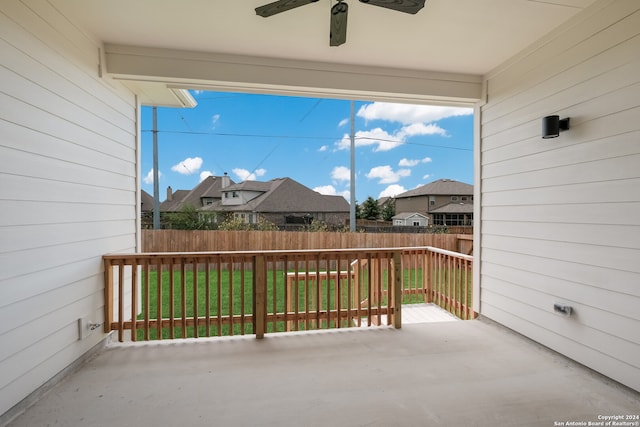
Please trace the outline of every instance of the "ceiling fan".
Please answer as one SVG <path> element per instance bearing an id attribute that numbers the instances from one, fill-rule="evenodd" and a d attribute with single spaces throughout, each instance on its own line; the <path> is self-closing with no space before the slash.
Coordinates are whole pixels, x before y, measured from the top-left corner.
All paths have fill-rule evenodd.
<path id="1" fill-rule="evenodd" d="M 338 46 L 344 44 L 346 40 L 348 5 L 344 0 L 335 0 L 338 2 L 331 8 L 330 25 L 330 46 Z M 425 0 L 358 0 L 363 3 L 411 14 L 415 14 L 424 7 Z M 320 0 L 280 0 L 258 7 L 255 10 L 257 15 L 264 17 L 269 17 L 302 6 L 319 1 Z"/>

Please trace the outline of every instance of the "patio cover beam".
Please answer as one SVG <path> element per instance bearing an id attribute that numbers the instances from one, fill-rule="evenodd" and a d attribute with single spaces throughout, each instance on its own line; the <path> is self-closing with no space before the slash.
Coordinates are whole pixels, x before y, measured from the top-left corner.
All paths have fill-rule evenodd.
<path id="1" fill-rule="evenodd" d="M 169 89 L 182 88 L 259 93 L 272 93 L 297 96 L 376 100 L 380 101 L 426 103 L 438 105 L 471 105 L 482 97 L 482 76 L 472 75 L 341 64 L 190 51 L 107 44 L 105 48 L 106 71 L 114 78 L 132 82 L 157 82 Z"/>

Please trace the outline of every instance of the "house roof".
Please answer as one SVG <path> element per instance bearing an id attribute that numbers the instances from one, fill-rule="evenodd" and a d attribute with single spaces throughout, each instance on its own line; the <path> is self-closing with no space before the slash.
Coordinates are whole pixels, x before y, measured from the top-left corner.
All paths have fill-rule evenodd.
<path id="1" fill-rule="evenodd" d="M 270 190 L 272 186 L 271 181 L 267 182 L 255 181 L 243 181 L 243 182 L 235 184 L 229 186 L 224 189 L 225 192 L 230 191 L 248 191 L 265 192 Z"/>
<path id="2" fill-rule="evenodd" d="M 149 193 L 144 190 L 141 190 L 141 211 L 152 211 L 154 206 L 154 198 Z"/>
<path id="3" fill-rule="evenodd" d="M 419 196 L 442 195 L 473 195 L 473 186 L 465 183 L 449 179 L 441 179 L 400 194 L 394 197 L 397 198 L 395 199 Z"/>
<path id="4" fill-rule="evenodd" d="M 511 0 L 427 0 L 424 9 L 413 15 L 387 10 L 357 1 L 349 2 L 348 39 L 341 47 L 329 47 L 330 1 L 315 2 L 268 18 L 258 17 L 253 9 L 271 0 L 220 1 L 182 0 L 178 2 L 150 0 L 49 0 L 52 6 L 89 37 L 105 44 L 104 68 L 139 94 L 143 104 L 189 105 L 175 87 L 182 87 L 235 90 L 249 87 L 256 91 L 280 92 L 284 87 L 309 95 L 313 84 L 301 77 L 301 69 L 312 70 L 325 82 L 336 67 L 348 74 L 357 66 L 364 67 L 363 74 L 405 77 L 414 80 L 428 77 L 430 85 L 418 85 L 428 96 L 445 101 L 449 96 L 461 99 L 479 99 L 481 90 L 480 78 L 546 34 L 559 27 L 596 0 L 517 1 Z M 370 92 L 356 76 L 337 86 L 331 80 L 326 88 L 338 93 L 360 90 Z M 396 87 L 387 90 L 379 87 L 379 94 L 394 97 L 400 93 L 408 98 L 423 99 L 413 86 L 408 92 Z M 292 80 L 285 69 L 300 70 L 298 79 Z M 215 54 L 215 62 L 223 66 L 206 63 Z M 144 49 L 160 49 L 152 52 Z"/>
<path id="5" fill-rule="evenodd" d="M 409 219 L 415 217 L 423 217 L 421 218 L 425 219 L 429 218 L 425 215 L 417 212 L 402 212 L 392 217 L 392 219 L 399 219 L 404 220 Z"/>
<path id="6" fill-rule="evenodd" d="M 274 213 L 285 212 L 300 213 L 305 212 L 349 212 L 349 203 L 341 196 L 323 195 L 314 191 L 292 179 L 287 177 L 275 179 L 265 182 L 250 181 L 226 187 L 235 191 L 263 191 L 265 192 L 245 204 L 239 205 L 223 205 L 221 201 L 205 207 L 202 210 L 218 210 L 244 212 Z"/>
<path id="7" fill-rule="evenodd" d="M 474 213 L 474 208 L 473 203 L 461 203 L 453 202 L 438 208 L 430 211 L 430 213 Z"/>
<path id="8" fill-rule="evenodd" d="M 215 176 L 209 176 L 202 181 L 195 187 L 191 190 L 176 190 L 172 196 L 172 200 L 166 200 L 160 204 L 160 210 L 164 212 L 175 212 L 179 211 L 185 206 L 189 205 L 199 209 L 202 205 L 201 198 L 206 197 L 220 199 L 223 182 L 223 177 Z M 227 178 L 232 185 L 233 181 L 227 177 Z"/>

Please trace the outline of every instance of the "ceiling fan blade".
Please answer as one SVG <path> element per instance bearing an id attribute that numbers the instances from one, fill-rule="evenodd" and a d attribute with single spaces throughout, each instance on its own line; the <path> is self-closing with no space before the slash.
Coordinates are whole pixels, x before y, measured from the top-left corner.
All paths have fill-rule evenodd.
<path id="1" fill-rule="evenodd" d="M 330 36 L 330 46 L 340 46 L 346 42 L 347 21 L 348 11 L 348 5 L 341 1 L 335 5 L 331 9 Z"/>
<path id="2" fill-rule="evenodd" d="M 411 14 L 415 14 L 423 8 L 425 4 L 425 0 L 360 0 L 360 2 L 381 7 L 398 11 Z"/>
<path id="3" fill-rule="evenodd" d="M 317 0 L 280 0 L 255 8 L 256 14 L 263 17 L 267 17 L 296 8 L 302 6 L 319 1 Z"/>

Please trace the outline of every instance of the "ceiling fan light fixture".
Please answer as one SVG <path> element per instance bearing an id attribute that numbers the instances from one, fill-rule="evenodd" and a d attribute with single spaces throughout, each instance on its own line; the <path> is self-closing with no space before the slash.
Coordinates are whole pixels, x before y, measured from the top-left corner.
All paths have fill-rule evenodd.
<path id="1" fill-rule="evenodd" d="M 330 35 L 330 46 L 340 46 L 346 42 L 346 33 L 348 9 L 348 5 L 342 0 L 335 0 L 338 2 L 331 8 Z M 358 0 L 363 3 L 410 14 L 415 14 L 423 8 L 426 0 Z M 320 0 L 278 0 L 271 3 L 255 8 L 256 14 L 263 17 L 268 17 L 319 1 Z"/>
<path id="2" fill-rule="evenodd" d="M 256 14 L 263 17 L 269 17 L 302 6 L 320 1 L 318 0 L 278 0 L 271 3 L 255 8 Z"/>
<path id="3" fill-rule="evenodd" d="M 358 0 L 362 3 L 377 6 L 410 14 L 415 14 L 423 8 L 426 0 Z"/>
<path id="4" fill-rule="evenodd" d="M 348 11 L 348 4 L 341 0 L 340 0 L 331 8 L 330 27 L 330 46 L 335 47 L 342 45 L 346 42 L 347 23 Z"/>

